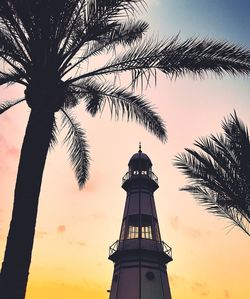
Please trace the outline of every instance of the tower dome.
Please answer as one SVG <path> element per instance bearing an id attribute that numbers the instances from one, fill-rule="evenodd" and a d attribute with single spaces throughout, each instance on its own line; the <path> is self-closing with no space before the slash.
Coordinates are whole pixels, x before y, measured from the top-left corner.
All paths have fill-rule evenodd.
<path id="1" fill-rule="evenodd" d="M 130 159 L 128 164 L 129 168 L 128 171 L 123 178 L 122 185 L 122 186 L 125 190 L 130 189 L 131 189 L 131 187 L 137 188 L 139 184 L 140 186 L 145 185 L 149 187 L 149 185 L 153 192 L 154 191 L 158 188 L 158 180 L 157 176 L 153 173 L 152 168 L 152 163 L 150 159 L 146 154 L 142 152 L 141 148 L 141 144 L 139 144 L 139 151 L 133 155 Z"/>
<path id="2" fill-rule="evenodd" d="M 134 163 L 138 163 L 139 161 L 141 162 L 148 163 L 150 166 L 151 168 L 152 164 L 152 163 L 150 159 L 146 154 L 142 152 L 141 147 L 141 141 L 139 144 L 139 151 L 133 155 L 129 161 L 128 166 L 130 166 L 134 164 Z"/>
<path id="3" fill-rule="evenodd" d="M 139 151 L 132 156 L 129 161 L 128 165 L 129 167 L 143 165 L 148 167 L 149 168 L 153 167 L 152 166 L 152 163 L 150 159 L 147 154 L 143 153 L 141 150 L 141 148 L 139 148 Z"/>

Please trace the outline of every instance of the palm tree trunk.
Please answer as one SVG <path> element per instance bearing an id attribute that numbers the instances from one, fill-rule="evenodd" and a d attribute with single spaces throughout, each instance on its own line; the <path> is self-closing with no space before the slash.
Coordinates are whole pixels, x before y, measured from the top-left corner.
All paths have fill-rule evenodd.
<path id="1" fill-rule="evenodd" d="M 28 278 L 31 259 L 37 214 L 38 202 L 44 167 L 51 137 L 51 133 L 54 121 L 54 112 L 46 110 L 32 109 L 30 115 L 21 151 L 15 190 L 14 204 L 5 253 L 0 276 L 0 297 L 3 299 L 23 299 L 25 295 Z"/>

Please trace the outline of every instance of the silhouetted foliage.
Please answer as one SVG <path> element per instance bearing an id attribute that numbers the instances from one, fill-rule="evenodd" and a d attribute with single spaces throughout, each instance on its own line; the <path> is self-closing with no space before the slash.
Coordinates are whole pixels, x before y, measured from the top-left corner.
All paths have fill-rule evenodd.
<path id="1" fill-rule="evenodd" d="M 233 75 L 250 73 L 250 52 L 231 43 L 208 40 L 189 39 L 183 42 L 177 37 L 160 41 L 144 38 L 149 25 L 145 22 L 133 20 L 135 15 L 143 6 L 145 2 L 137 0 L 0 0 L 0 60 L 5 66 L 0 73 L 0 85 L 17 83 L 25 86 L 25 97 L 16 101 L 3 103 L 0 107 L 0 114 L 20 102 L 26 101 L 31 110 L 22 148 L 18 170 L 12 219 L 0 279 L 0 294 L 5 292 L 11 298 L 24 298 L 31 258 L 38 203 L 43 171 L 49 146 L 56 144 L 57 127 L 54 114 L 59 111 L 62 115 L 62 125 L 70 128 L 65 140 L 69 148 L 70 159 L 80 187 L 84 185 L 88 177 L 89 153 L 85 133 L 69 111 L 79 104 L 84 104 L 87 112 L 94 116 L 107 106 L 115 118 L 126 116 L 128 120 L 135 120 L 163 141 L 167 138 L 164 123 L 148 102 L 141 96 L 135 95 L 127 88 L 114 86 L 116 75 L 129 71 L 132 75 L 130 85 L 134 87 L 143 81 L 147 85 L 151 77 L 155 77 L 157 71 L 164 72 L 168 78 L 175 78 L 190 74 L 196 77 L 202 77 L 210 71 L 220 76 L 226 73 Z M 91 64 L 91 57 L 112 53 L 112 58 L 102 66 Z M 108 79 L 112 83 L 105 83 Z"/>
<path id="2" fill-rule="evenodd" d="M 186 148 L 184 153 L 177 155 L 174 163 L 189 179 L 189 184 L 180 189 L 192 193 L 205 208 L 210 212 L 225 218 L 230 219 L 231 223 L 239 227 L 250 237 L 249 223 L 250 225 L 250 141 L 247 128 L 238 118 L 236 112 L 222 122 L 222 126 L 224 133 L 210 136 L 206 138 L 201 138 L 193 144 L 202 151 L 198 151 Z"/>

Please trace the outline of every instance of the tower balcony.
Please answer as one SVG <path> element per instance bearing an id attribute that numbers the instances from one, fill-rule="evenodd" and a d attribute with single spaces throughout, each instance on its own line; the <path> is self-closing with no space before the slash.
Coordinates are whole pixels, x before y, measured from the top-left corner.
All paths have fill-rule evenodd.
<path id="1" fill-rule="evenodd" d="M 123 176 L 122 181 L 123 186 L 127 181 L 137 179 L 146 179 L 151 180 L 158 185 L 158 177 L 152 172 L 154 171 L 148 171 L 144 170 L 138 171 L 140 170 L 136 170 L 132 171 L 129 171 Z"/>
<path id="2" fill-rule="evenodd" d="M 164 241 L 158 241 L 146 239 L 141 239 L 137 238 L 139 239 L 122 240 L 118 240 L 112 244 L 109 248 L 109 259 L 113 260 L 113 258 L 120 255 L 120 253 L 124 254 L 124 252 L 128 252 L 127 253 L 140 250 L 151 252 L 158 253 L 162 256 L 166 263 L 167 262 L 172 261 L 172 248 L 165 243 Z"/>
<path id="3" fill-rule="evenodd" d="M 122 181 L 122 188 L 126 190 L 127 191 L 131 190 L 131 188 L 136 188 L 136 187 L 144 185 L 145 187 L 151 189 L 149 190 L 154 191 L 159 187 L 158 184 L 158 177 L 150 170 L 130 170 L 123 176 Z"/>

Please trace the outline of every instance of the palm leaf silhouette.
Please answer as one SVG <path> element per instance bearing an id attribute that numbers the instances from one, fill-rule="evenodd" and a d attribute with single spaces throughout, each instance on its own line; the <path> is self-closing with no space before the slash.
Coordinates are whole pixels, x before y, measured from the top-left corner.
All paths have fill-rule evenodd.
<path id="1" fill-rule="evenodd" d="M 201 138 L 193 144 L 201 151 L 193 150 L 186 148 L 184 153 L 177 155 L 174 163 L 183 173 L 189 180 L 189 184 L 181 188 L 181 190 L 188 191 L 209 211 L 221 217 L 229 219 L 233 225 L 235 225 L 242 229 L 246 234 L 250 236 L 249 223 L 250 225 L 250 142 L 247 128 L 234 112 L 229 118 L 223 120 L 222 126 L 225 134 L 212 135 L 206 138 Z"/>

